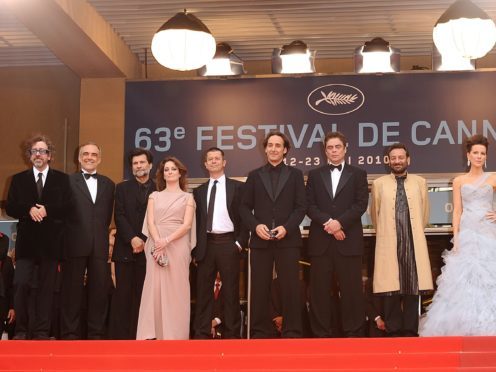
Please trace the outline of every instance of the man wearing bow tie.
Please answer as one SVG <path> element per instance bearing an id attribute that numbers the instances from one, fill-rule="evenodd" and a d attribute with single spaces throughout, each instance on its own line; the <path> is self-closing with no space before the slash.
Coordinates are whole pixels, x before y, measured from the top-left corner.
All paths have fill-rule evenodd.
<path id="1" fill-rule="evenodd" d="M 14 175 L 9 190 L 6 209 L 8 215 L 18 219 L 16 246 L 16 266 L 14 282 L 14 308 L 17 318 L 15 334 L 15 339 L 23 340 L 28 338 L 39 339 L 48 339 L 49 335 L 51 314 L 58 262 L 61 258 L 63 230 L 67 209 L 67 202 L 70 198 L 69 180 L 67 175 L 54 169 L 49 165 L 53 158 L 54 147 L 51 141 L 44 135 L 37 135 L 26 142 L 25 153 L 28 160 L 33 166 L 27 170 Z"/>
<path id="2" fill-rule="evenodd" d="M 365 317 L 365 307 L 362 286 L 362 277 L 361 273 L 363 249 L 363 232 L 361 217 L 367 208 L 368 200 L 368 188 L 366 171 L 345 163 L 347 144 L 346 136 L 339 132 L 331 132 L 325 135 L 324 148 L 328 164 L 309 172 L 306 190 L 308 207 L 307 214 L 312 220 L 309 233 L 308 252 L 311 261 L 310 280 L 310 315 L 312 331 L 315 337 L 332 337 L 331 326 L 331 318 L 337 314 L 331 314 L 331 281 L 335 275 L 338 281 L 341 306 L 342 329 L 347 337 L 363 337 Z"/>
<path id="3" fill-rule="evenodd" d="M 89 142 L 80 146 L 78 158 L 82 171 L 69 176 L 72 193 L 71 206 L 66 228 L 65 252 L 66 260 L 63 266 L 62 309 L 61 335 L 63 339 L 80 339 L 81 335 L 79 330 L 84 289 L 84 277 L 87 270 L 87 282 L 88 304 L 87 323 L 88 339 L 102 339 L 104 335 L 105 322 L 107 315 L 109 286 L 111 282 L 110 269 L 108 264 L 109 236 L 109 227 L 112 216 L 114 197 L 114 183 L 108 178 L 95 172 L 101 161 L 101 150 L 95 143 Z"/>

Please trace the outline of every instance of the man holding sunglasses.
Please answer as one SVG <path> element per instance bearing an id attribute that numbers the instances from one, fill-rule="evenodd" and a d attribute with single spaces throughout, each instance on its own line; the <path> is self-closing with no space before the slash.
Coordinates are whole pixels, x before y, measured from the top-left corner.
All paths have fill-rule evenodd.
<path id="1" fill-rule="evenodd" d="M 70 198 L 69 180 L 67 175 L 59 171 L 50 168 L 49 164 L 52 159 L 54 147 L 51 141 L 45 135 L 37 135 L 26 141 L 25 146 L 26 159 L 34 166 L 13 176 L 8 195 L 6 210 L 8 215 L 19 220 L 17 225 L 16 254 L 16 267 L 14 279 L 14 307 L 16 315 L 16 327 L 14 339 L 49 339 L 53 297 L 58 262 L 61 258 L 62 246 L 62 236 L 67 202 Z"/>

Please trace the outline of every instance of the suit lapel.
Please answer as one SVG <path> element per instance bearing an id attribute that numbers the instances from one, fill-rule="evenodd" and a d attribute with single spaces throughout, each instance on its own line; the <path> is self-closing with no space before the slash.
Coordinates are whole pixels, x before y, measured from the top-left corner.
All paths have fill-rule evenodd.
<path id="1" fill-rule="evenodd" d="M 141 193 L 140 195 L 141 190 L 140 189 L 140 185 L 138 181 L 135 178 L 130 181 L 131 188 L 130 186 L 131 195 L 134 196 L 134 207 L 140 205 L 140 201 Z"/>
<path id="2" fill-rule="evenodd" d="M 104 192 L 104 188 L 106 187 L 106 184 L 99 174 L 97 174 L 97 192 L 94 204 L 97 204 L 99 200 Z"/>
<path id="3" fill-rule="evenodd" d="M 229 212 L 234 196 L 235 186 L 231 180 L 226 177 L 226 205 Z"/>
<path id="4" fill-rule="evenodd" d="M 337 196 L 351 177 L 352 176 L 352 172 L 350 167 L 348 166 L 344 166 L 339 182 L 337 186 L 336 193 L 334 197 L 336 198 Z"/>
<path id="5" fill-rule="evenodd" d="M 260 176 L 263 184 L 269 197 L 274 201 L 275 199 L 273 195 L 271 182 L 269 173 L 266 166 L 263 166 L 260 172 Z"/>
<path id="6" fill-rule="evenodd" d="M 331 173 L 328 167 L 323 167 L 320 173 L 326 190 L 330 197 L 332 201 L 333 199 L 332 186 L 332 182 Z"/>
<path id="7" fill-rule="evenodd" d="M 34 179 L 34 174 L 32 168 L 27 171 L 26 170 L 25 176 L 26 180 L 26 184 L 29 189 L 30 193 L 33 195 L 34 199 L 34 200 L 38 200 L 38 195 L 35 178 Z M 42 195 L 43 197 L 43 193 L 42 191 Z"/>
<path id="8" fill-rule="evenodd" d="M 50 189 L 52 186 L 52 184 L 53 172 L 51 168 L 49 168 L 47 174 L 47 175 L 44 186 L 43 186 L 41 199 L 43 200 L 43 199 L 46 194 Z"/>
<path id="9" fill-rule="evenodd" d="M 210 180 L 209 180 L 199 187 L 202 187 L 200 196 L 202 201 L 202 208 L 201 212 L 203 216 L 207 216 L 208 210 L 207 212 L 207 207 L 208 199 L 207 201 L 208 195 L 208 188 Z"/>
<path id="10" fill-rule="evenodd" d="M 278 183 L 277 190 L 275 194 L 274 200 L 277 200 L 278 197 L 285 185 L 288 180 L 290 172 L 289 171 L 288 166 L 284 165 L 281 170 L 281 171 Z"/>
<path id="11" fill-rule="evenodd" d="M 89 199 L 92 204 L 93 202 L 89 189 L 84 179 L 84 177 L 82 173 L 80 173 L 76 175 L 75 182 L 77 186 L 85 196 Z"/>

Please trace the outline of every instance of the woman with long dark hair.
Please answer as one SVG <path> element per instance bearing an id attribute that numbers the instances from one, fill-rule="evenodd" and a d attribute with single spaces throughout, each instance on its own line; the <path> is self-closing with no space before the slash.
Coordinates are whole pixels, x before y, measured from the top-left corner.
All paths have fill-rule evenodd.
<path id="1" fill-rule="evenodd" d="M 420 336 L 445 336 L 496 335 L 496 214 L 493 210 L 493 196 L 496 185 L 496 175 L 484 172 L 487 155 L 488 139 L 480 135 L 474 135 L 467 140 L 466 149 L 468 172 L 455 178 L 453 182 L 453 219 L 454 247 L 443 254 L 445 265 L 437 281 L 438 287 L 420 330 Z"/>
<path id="2" fill-rule="evenodd" d="M 191 250 L 196 244 L 194 223 L 195 215 L 195 203 L 192 194 L 187 192 L 187 169 L 176 157 L 167 157 L 160 164 L 157 171 L 156 182 L 158 191 L 152 193 L 149 198 L 143 231 L 148 238 L 145 245 L 145 253 L 147 262 L 146 275 L 142 295 L 138 322 L 137 339 L 189 339 L 190 310 L 190 298 L 189 267 L 191 259 Z"/>

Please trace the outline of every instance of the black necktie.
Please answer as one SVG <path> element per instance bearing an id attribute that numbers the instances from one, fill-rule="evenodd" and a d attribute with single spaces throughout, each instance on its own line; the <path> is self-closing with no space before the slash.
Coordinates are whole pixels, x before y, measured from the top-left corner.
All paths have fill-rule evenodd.
<path id="1" fill-rule="evenodd" d="M 96 179 L 97 177 L 97 173 L 90 174 L 88 173 L 83 173 L 84 178 L 87 180 L 91 178 L 92 177 Z"/>
<path id="2" fill-rule="evenodd" d="M 38 196 L 38 199 L 41 200 L 42 193 L 43 187 L 43 181 L 42 179 L 43 173 L 39 172 L 38 174 L 38 178 L 36 183 Z"/>
<path id="3" fill-rule="evenodd" d="M 211 189 L 210 195 L 207 212 L 207 232 L 211 232 L 212 231 L 213 219 L 214 206 L 215 202 L 216 190 L 216 185 L 219 181 L 215 180 L 213 185 Z"/>
<path id="4" fill-rule="evenodd" d="M 337 165 L 329 164 L 329 168 L 331 172 L 335 169 L 338 169 L 336 170 L 341 171 L 342 167 L 342 164 Z"/>

